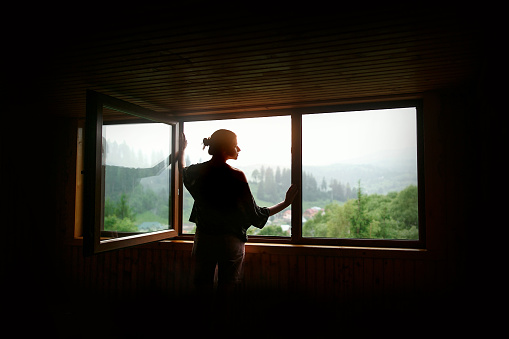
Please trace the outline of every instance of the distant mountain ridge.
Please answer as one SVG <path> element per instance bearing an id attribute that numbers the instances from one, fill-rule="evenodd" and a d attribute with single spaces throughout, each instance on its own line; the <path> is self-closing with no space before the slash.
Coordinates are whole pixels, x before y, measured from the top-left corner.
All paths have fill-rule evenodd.
<path id="1" fill-rule="evenodd" d="M 353 159 L 348 163 L 338 163 L 326 165 L 307 166 L 303 166 L 303 171 L 314 176 L 319 186 L 324 178 L 328 186 L 333 178 L 345 185 L 349 182 L 351 189 L 355 189 L 360 179 L 363 191 L 368 194 L 386 194 L 392 191 L 400 191 L 410 185 L 417 185 L 417 158 L 415 150 L 411 149 L 403 149 L 405 150 L 389 151 L 382 152 L 365 157 Z M 244 166 L 241 168 L 245 173 L 249 181 L 252 179 L 251 173 L 256 169 L 260 169 L 262 165 L 256 165 Z M 271 166 L 275 169 L 278 166 Z"/>
<path id="2" fill-rule="evenodd" d="M 339 163 L 327 165 L 307 166 L 303 166 L 303 171 L 313 176 L 320 187 L 324 178 L 329 190 L 329 185 L 332 179 L 336 179 L 344 185 L 349 183 L 352 190 L 356 188 L 360 179 L 363 191 L 368 194 L 386 194 L 392 191 L 398 192 L 410 185 L 417 185 L 417 162 L 415 152 L 386 152 L 363 158 L 355 159 L 358 163 Z M 146 177 L 140 180 L 142 185 L 155 191 L 168 186 L 168 167 L 157 175 Z M 269 166 L 265 164 L 238 166 L 245 173 L 248 180 L 253 181 L 252 174 L 254 170 L 259 170 L 263 166 L 266 168 L 270 167 L 276 170 L 277 165 Z M 235 168 L 236 163 L 233 161 L 228 163 Z M 366 160 L 366 164 L 361 162 Z M 284 167 L 280 166 L 281 171 Z"/>

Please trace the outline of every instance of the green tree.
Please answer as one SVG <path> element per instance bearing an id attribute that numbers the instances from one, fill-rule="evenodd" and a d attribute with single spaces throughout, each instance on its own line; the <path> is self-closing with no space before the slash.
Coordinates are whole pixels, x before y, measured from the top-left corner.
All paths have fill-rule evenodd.
<path id="1" fill-rule="evenodd" d="M 265 178 L 264 182 L 265 196 L 266 200 L 270 202 L 276 203 L 278 199 L 277 188 L 273 169 L 270 167 L 268 167 L 265 172 Z"/>
<path id="2" fill-rule="evenodd" d="M 288 235 L 284 233 L 282 227 L 278 225 L 265 225 L 258 233 L 258 235 L 264 235 L 281 236 L 285 236 Z"/>
<path id="3" fill-rule="evenodd" d="M 359 181 L 356 199 L 351 199 L 341 205 L 334 202 L 326 206 L 324 214 L 318 214 L 303 225 L 303 235 L 313 237 L 350 238 L 408 239 L 418 239 L 418 224 L 417 187 L 411 185 L 400 192 L 391 192 L 386 195 L 375 194 L 367 195 L 362 192 L 362 188 Z"/>
<path id="4" fill-rule="evenodd" d="M 123 192 L 120 197 L 120 200 L 115 210 L 115 215 L 120 219 L 129 219 L 133 221 L 135 220 L 135 214 L 130 206 L 129 207 L 128 199 L 127 195 Z"/>
<path id="5" fill-rule="evenodd" d="M 355 209 L 354 213 L 350 219 L 352 229 L 353 237 L 358 238 L 369 238 L 371 237 L 369 225 L 370 225 L 370 221 L 365 210 L 365 196 L 362 192 L 361 184 L 360 179 L 358 182 L 357 197 Z"/>
<path id="6" fill-rule="evenodd" d="M 308 237 L 327 237 L 327 222 L 330 218 L 329 214 L 323 213 L 316 213 L 314 217 L 306 221 L 303 225 L 302 231 L 302 235 Z"/>
<path id="7" fill-rule="evenodd" d="M 325 192 L 327 189 L 327 183 L 325 179 L 325 177 L 323 177 L 320 189 Z"/>
<path id="8" fill-rule="evenodd" d="M 119 219 L 116 215 L 111 215 L 104 218 L 104 229 L 108 231 L 125 232 L 138 232 L 138 228 L 130 218 Z"/>
<path id="9" fill-rule="evenodd" d="M 391 216 L 397 221 L 406 226 L 405 228 L 408 229 L 413 226 L 418 226 L 418 193 L 417 186 L 411 185 L 406 188 L 398 193 L 394 200 L 392 201 L 390 209 Z"/>
<path id="10" fill-rule="evenodd" d="M 351 231 L 351 224 L 350 220 L 354 213 L 354 200 L 352 200 L 342 206 L 336 203 L 331 204 L 326 206 L 325 210 L 325 214 L 329 217 L 327 221 L 327 237 L 340 238 L 349 238 L 352 236 Z"/>
<path id="11" fill-rule="evenodd" d="M 255 169 L 252 173 L 251 175 L 255 183 L 258 183 L 260 176 L 260 171 L 259 173 L 258 169 Z"/>

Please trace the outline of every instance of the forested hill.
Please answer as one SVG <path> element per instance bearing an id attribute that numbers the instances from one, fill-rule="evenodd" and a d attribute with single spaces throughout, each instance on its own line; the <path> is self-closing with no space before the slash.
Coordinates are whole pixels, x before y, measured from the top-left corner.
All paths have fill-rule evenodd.
<path id="1" fill-rule="evenodd" d="M 316 178 L 319 185 L 324 179 L 328 184 L 334 179 L 344 184 L 349 183 L 351 187 L 356 187 L 359 180 L 361 180 L 364 192 L 368 194 L 386 194 L 390 192 L 398 192 L 410 185 L 417 185 L 417 173 L 416 169 L 406 168 L 390 169 L 380 166 L 369 164 L 334 164 L 325 166 L 303 166 L 303 172 L 311 174 Z"/>
<path id="2" fill-rule="evenodd" d="M 355 195 L 354 192 L 350 198 L 346 192 L 347 186 L 354 191 L 360 179 L 362 183 L 363 191 L 367 194 L 386 194 L 390 192 L 398 192 L 410 185 L 417 185 L 417 173 L 415 167 L 413 169 L 409 166 L 391 170 L 381 166 L 364 164 L 334 164 L 323 166 L 303 166 L 303 187 L 308 194 L 315 190 L 323 192 L 329 191 L 336 186 L 340 190 L 344 188 L 347 200 Z M 274 183 L 281 185 L 283 189 L 289 185 L 290 179 L 290 172 L 288 168 L 271 167 L 258 165 L 259 166 L 250 166 L 242 168 L 250 182 L 255 183 L 259 183 L 268 180 L 270 186 Z M 276 193 L 277 198 L 282 198 L 284 191 Z M 314 200 L 310 196 L 310 200 Z"/>

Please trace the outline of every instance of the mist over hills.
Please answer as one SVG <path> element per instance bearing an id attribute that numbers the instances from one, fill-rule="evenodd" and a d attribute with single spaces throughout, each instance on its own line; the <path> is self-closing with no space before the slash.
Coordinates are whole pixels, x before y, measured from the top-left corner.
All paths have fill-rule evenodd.
<path id="1" fill-rule="evenodd" d="M 349 184 L 352 189 L 356 188 L 360 179 L 363 191 L 368 194 L 386 194 L 392 191 L 401 191 L 409 185 L 417 185 L 417 156 L 414 148 L 380 152 L 366 156 L 350 159 L 346 162 L 323 165 L 303 165 L 303 171 L 315 178 L 319 187 L 325 179 L 328 189 L 332 179 L 338 180 L 342 185 Z M 143 186 L 156 192 L 163 188 L 167 188 L 168 184 L 169 168 L 165 168 L 155 173 L 145 173 L 137 178 Z M 245 172 L 248 180 L 255 181 L 252 175 L 254 170 L 260 170 L 262 166 L 266 168 L 271 167 L 275 171 L 278 166 L 270 164 L 239 165 L 238 168 Z M 129 150 L 123 153 L 124 157 L 130 153 L 135 157 L 136 153 Z M 237 167 L 236 161 L 229 161 L 230 166 Z M 130 172 L 135 169 L 125 169 Z M 279 166 L 281 170 L 286 166 Z M 108 166 L 112 169 L 117 166 Z"/>
<path id="2" fill-rule="evenodd" d="M 409 185 L 417 185 L 417 156 L 415 150 L 411 149 L 406 149 L 402 150 L 381 152 L 369 156 L 350 159 L 348 163 L 337 163 L 333 164 L 312 166 L 308 165 L 303 165 L 303 171 L 314 176 L 319 186 L 325 180 L 328 186 L 333 178 L 345 185 L 349 183 L 352 189 L 356 187 L 360 179 L 363 191 L 368 194 L 378 193 L 379 194 L 386 194 L 392 191 L 401 191 Z M 256 169 L 260 169 L 262 165 L 256 165 L 244 166 L 241 168 L 245 173 L 249 181 L 252 180 L 252 172 Z M 275 169 L 278 166 L 271 166 Z"/>

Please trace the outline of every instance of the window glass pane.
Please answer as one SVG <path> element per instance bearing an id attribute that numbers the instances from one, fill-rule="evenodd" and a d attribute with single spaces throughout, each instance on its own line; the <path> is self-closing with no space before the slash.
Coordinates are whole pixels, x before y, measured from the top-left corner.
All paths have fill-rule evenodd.
<path id="1" fill-rule="evenodd" d="M 104 185 L 104 235 L 116 237 L 121 232 L 151 232 L 169 229 L 169 220 L 171 220 L 170 199 L 170 170 L 169 158 L 171 146 L 171 126 L 160 123 L 143 123 L 141 124 L 120 124 L 103 126 L 103 153 L 102 157 Z"/>
<path id="2" fill-rule="evenodd" d="M 394 109 L 302 115 L 303 143 L 302 159 L 303 163 L 303 226 L 302 233 L 304 237 L 396 239 L 418 239 L 417 151 L 417 122 L 415 108 Z"/>
<path id="3" fill-rule="evenodd" d="M 186 122 L 184 128 L 188 144 L 186 151 L 186 166 L 207 161 L 212 157 L 208 153 L 208 147 L 204 151 L 202 142 L 203 138 L 210 137 L 213 132 L 219 129 L 228 129 L 234 132 L 237 136 L 238 145 L 241 150 L 237 160 L 228 160 L 228 164 L 243 171 L 248 179 L 249 185 L 256 202 L 260 206 L 271 206 L 283 200 L 291 181 L 291 117 L 286 115 L 281 117 L 270 117 L 208 121 Z M 270 217 L 267 223 L 263 229 L 252 227 L 248 230 L 248 235 L 264 235 L 287 236 L 291 235 L 291 211 L 288 209 Z M 189 192 L 184 187 L 183 206 L 183 232 L 188 234 L 195 233 L 195 224 L 188 221 L 193 203 L 193 199 Z"/>

